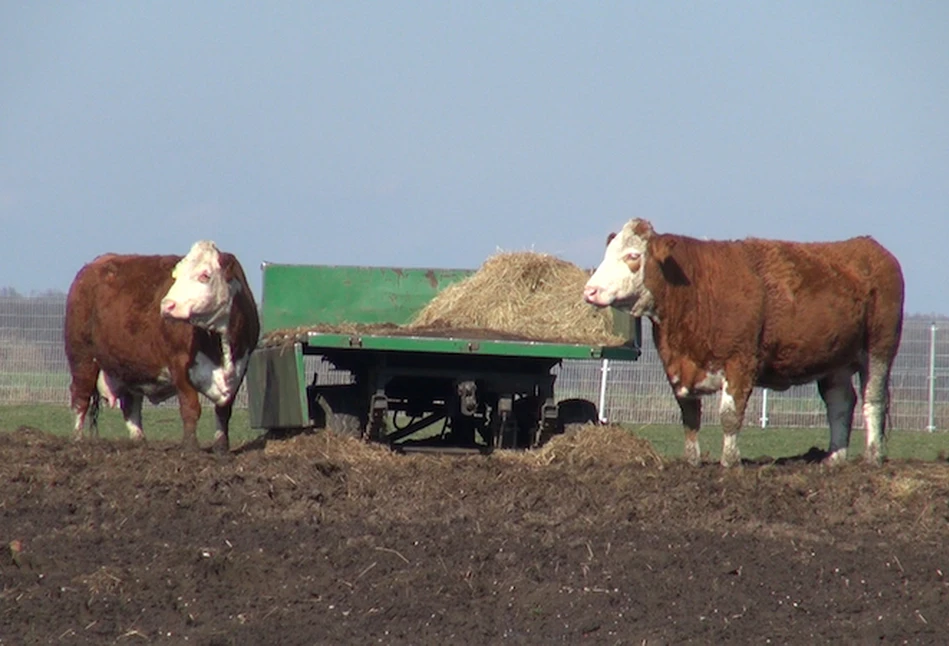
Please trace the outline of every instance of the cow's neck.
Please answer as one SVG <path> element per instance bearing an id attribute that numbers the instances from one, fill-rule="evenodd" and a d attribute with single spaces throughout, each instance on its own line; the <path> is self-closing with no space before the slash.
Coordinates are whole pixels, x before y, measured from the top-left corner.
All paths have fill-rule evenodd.
<path id="1" fill-rule="evenodd" d="M 192 318 L 192 323 L 197 326 L 207 331 L 212 334 L 219 335 L 223 339 L 228 335 L 228 327 L 230 320 L 230 313 L 226 311 L 222 313 L 217 313 L 211 316 L 205 317 L 196 316 Z"/>
<path id="2" fill-rule="evenodd" d="M 215 350 L 220 350 L 221 356 L 220 364 L 223 369 L 228 372 L 233 368 L 235 361 L 239 360 L 243 354 L 244 349 L 236 338 L 235 330 L 229 327 L 225 327 L 217 329 L 211 329 L 205 328 L 209 340 Z"/>
<path id="3" fill-rule="evenodd" d="M 230 373 L 233 369 L 234 364 L 233 349 L 226 332 L 220 335 L 220 341 L 222 353 L 222 367 L 226 373 Z"/>
<path id="4" fill-rule="evenodd" d="M 229 372 L 237 362 L 241 361 L 248 353 L 250 349 L 242 339 L 246 325 L 246 319 L 238 302 L 241 295 L 237 294 L 231 303 L 231 307 L 222 315 L 218 319 L 218 325 L 214 329 L 206 328 L 212 340 L 216 340 L 220 345 L 222 360 L 222 368 Z"/>
<path id="5" fill-rule="evenodd" d="M 222 406 L 232 402 L 245 372 L 248 358 L 246 350 L 235 338 L 239 330 L 225 329 L 221 333 L 204 330 L 199 344 L 199 348 L 189 369 L 189 378 L 196 389 L 213 401 L 215 405 Z"/>

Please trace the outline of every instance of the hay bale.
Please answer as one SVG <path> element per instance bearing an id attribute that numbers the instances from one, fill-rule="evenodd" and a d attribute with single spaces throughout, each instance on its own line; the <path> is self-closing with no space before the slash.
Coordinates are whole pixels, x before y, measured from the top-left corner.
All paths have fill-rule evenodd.
<path id="1" fill-rule="evenodd" d="M 626 340 L 613 333 L 612 309 L 600 309 L 583 302 L 582 291 L 590 274 L 578 266 L 548 254 L 529 252 L 502 252 L 488 258 L 478 271 L 467 278 L 444 289 L 426 306 L 407 327 L 412 328 L 480 328 L 542 341 L 596 345 L 620 345 Z"/>

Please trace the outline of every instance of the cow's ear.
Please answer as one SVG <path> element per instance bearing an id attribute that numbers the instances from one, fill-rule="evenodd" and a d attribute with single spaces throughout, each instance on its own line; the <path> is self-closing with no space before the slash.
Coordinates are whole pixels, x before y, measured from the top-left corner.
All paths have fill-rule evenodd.
<path id="1" fill-rule="evenodd" d="M 676 239 L 663 236 L 656 236 L 650 242 L 650 254 L 659 264 L 663 263 L 671 256 L 676 244 Z"/>
<path id="2" fill-rule="evenodd" d="M 617 235 L 615 232 L 611 232 L 607 237 L 606 242 L 606 246 L 608 246 L 616 236 Z"/>
<path id="3" fill-rule="evenodd" d="M 236 258 L 233 254 L 222 252 L 220 254 L 221 271 L 226 281 L 232 280 L 235 276 L 235 270 Z"/>

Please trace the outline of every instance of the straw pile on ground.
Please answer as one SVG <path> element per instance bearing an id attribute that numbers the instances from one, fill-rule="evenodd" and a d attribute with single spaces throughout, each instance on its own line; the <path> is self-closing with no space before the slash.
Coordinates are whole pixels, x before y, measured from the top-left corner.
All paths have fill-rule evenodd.
<path id="1" fill-rule="evenodd" d="M 367 464 L 396 463 L 401 457 L 389 449 L 387 445 L 375 442 L 369 442 L 332 431 L 321 431 L 302 433 L 284 438 L 264 438 L 262 443 L 264 456 L 299 456 L 341 464 Z"/>
<path id="2" fill-rule="evenodd" d="M 620 345 L 626 340 L 612 333 L 612 309 L 598 309 L 582 301 L 582 290 L 589 276 L 586 271 L 571 263 L 547 254 L 531 252 L 503 252 L 488 258 L 479 270 L 466 279 L 447 288 L 437 295 L 407 327 L 414 328 L 479 328 L 513 334 L 539 341 L 596 345 Z"/>
<path id="3" fill-rule="evenodd" d="M 602 466 L 637 466 L 664 469 L 664 461 L 649 441 L 639 437 L 619 425 L 605 425 L 587 424 L 557 435 L 541 447 L 531 451 L 513 450 L 495 451 L 494 457 L 506 463 L 534 467 L 561 465 L 583 468 Z M 373 465 L 394 468 L 409 461 L 430 459 L 425 456 L 399 455 L 383 443 L 368 442 L 331 431 L 310 432 L 283 438 L 258 438 L 240 452 L 260 447 L 267 457 L 292 456 L 335 464 Z"/>
<path id="4" fill-rule="evenodd" d="M 648 440 L 639 437 L 618 425 L 605 425 L 587 424 L 558 435 L 538 449 L 529 451 L 509 451 L 501 452 L 500 459 L 512 462 L 541 467 L 556 464 L 561 464 L 584 468 L 599 466 L 623 466 L 636 465 L 661 469 L 665 466 L 663 460 Z"/>

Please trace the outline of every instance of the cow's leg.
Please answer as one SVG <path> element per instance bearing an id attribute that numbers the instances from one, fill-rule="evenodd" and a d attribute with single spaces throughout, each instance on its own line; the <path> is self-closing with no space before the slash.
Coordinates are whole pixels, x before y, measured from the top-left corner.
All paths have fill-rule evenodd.
<path id="1" fill-rule="evenodd" d="M 124 420 L 129 433 L 130 439 L 136 441 L 143 441 L 145 438 L 142 423 L 143 395 L 126 391 L 124 394 L 118 398 L 119 403 Z"/>
<path id="2" fill-rule="evenodd" d="M 179 410 L 183 426 L 182 447 L 186 450 L 192 450 L 196 451 L 200 448 L 198 443 L 196 431 L 198 421 L 201 415 L 201 406 L 198 392 L 187 379 L 187 372 L 183 370 L 179 373 L 183 376 L 176 381 Z"/>
<path id="3" fill-rule="evenodd" d="M 86 418 L 93 396 L 97 392 L 96 387 L 99 370 L 97 365 L 92 359 L 79 362 L 71 367 L 72 377 L 70 388 L 70 406 L 75 416 L 73 434 L 74 439 L 83 439 Z"/>
<path id="4" fill-rule="evenodd" d="M 702 403 L 700 397 L 677 397 L 677 402 L 680 408 L 685 438 L 684 445 L 685 460 L 692 466 L 699 466 L 701 459 L 700 447 L 698 437 L 701 424 L 701 407 Z"/>
<path id="5" fill-rule="evenodd" d="M 830 428 L 830 443 L 828 455 L 824 462 L 830 464 L 837 464 L 846 462 L 854 410 L 856 405 L 856 395 L 852 382 L 853 371 L 847 368 L 835 371 L 818 381 L 818 390 L 826 406 L 828 423 Z"/>
<path id="6" fill-rule="evenodd" d="M 740 378 L 730 381 L 726 378 L 721 391 L 720 416 L 723 432 L 723 445 L 720 463 L 725 467 L 740 465 L 740 453 L 737 441 L 743 422 L 745 412 L 752 389 L 751 384 L 743 384 Z"/>
<path id="7" fill-rule="evenodd" d="M 229 422 L 232 414 L 233 402 L 215 407 L 216 429 L 213 450 L 217 453 L 227 453 L 229 449 Z"/>
<path id="8" fill-rule="evenodd" d="M 882 441 L 885 434 L 885 427 L 888 404 L 888 394 L 890 371 L 890 360 L 870 357 L 868 369 L 860 373 L 864 420 L 866 433 L 866 445 L 864 458 L 869 464 L 880 464 L 882 457 Z"/>

